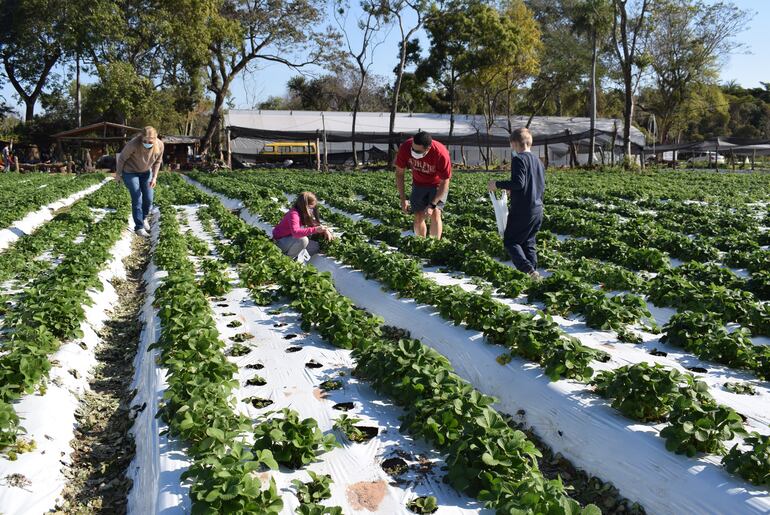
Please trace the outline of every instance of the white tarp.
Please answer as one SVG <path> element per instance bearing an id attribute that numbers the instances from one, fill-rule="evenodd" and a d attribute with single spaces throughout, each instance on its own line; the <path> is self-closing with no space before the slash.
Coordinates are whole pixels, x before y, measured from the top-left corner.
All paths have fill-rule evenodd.
<path id="1" fill-rule="evenodd" d="M 79 405 L 80 398 L 89 388 L 90 371 L 97 362 L 94 352 L 101 341 L 97 333 L 109 317 L 108 313 L 118 301 L 117 294 L 110 281 L 116 278 L 125 278 L 124 258 L 130 254 L 132 233 L 127 231 L 111 250 L 111 259 L 99 275 L 103 291 L 90 290 L 89 295 L 94 304 L 86 307 L 86 316 L 80 327 L 85 336 L 75 341 L 65 342 L 51 358 L 54 365 L 49 374 L 50 379 L 44 394 L 24 395 L 14 406 L 26 431 L 24 438 L 34 440 L 37 449 L 27 453 L 19 454 L 16 462 L 0 457 L 0 512 L 6 515 L 44 513 L 55 507 L 67 480 L 63 473 L 63 466 L 70 463 L 71 443 L 76 425 L 75 413 Z M 26 486 L 10 486 L 8 479 L 12 474 L 19 474 L 25 478 Z"/>
<path id="2" fill-rule="evenodd" d="M 624 417 L 584 385 L 573 381 L 551 382 L 536 365 L 515 359 L 506 366 L 499 365 L 495 359 L 504 351 L 503 347 L 486 344 L 482 334 L 444 320 L 434 308 L 384 292 L 376 281 L 367 280 L 363 274 L 320 254 L 311 261 L 319 270 L 330 272 L 339 291 L 367 310 L 384 318 L 387 323 L 409 330 L 413 337 L 434 348 L 448 358 L 458 374 L 483 392 L 500 399 L 496 406 L 500 411 L 512 414 L 524 412 L 520 420 L 535 429 L 538 435 L 556 452 L 560 452 L 578 467 L 616 485 L 623 495 L 642 504 L 649 513 L 767 513 L 770 509 L 770 491 L 751 485 L 729 474 L 719 465 L 716 457 L 690 458 L 667 451 L 656 426 L 635 423 Z M 230 208 L 242 208 L 242 202 L 214 193 Z M 244 208 L 240 216 L 253 225 L 257 218 Z M 725 395 L 714 391 L 720 401 L 728 400 Z M 754 404 L 756 398 L 747 399 L 746 404 Z M 270 225 L 259 223 L 260 228 L 269 229 Z M 653 356 L 645 355 L 646 361 L 654 361 Z M 768 416 L 756 413 L 762 421 Z"/>

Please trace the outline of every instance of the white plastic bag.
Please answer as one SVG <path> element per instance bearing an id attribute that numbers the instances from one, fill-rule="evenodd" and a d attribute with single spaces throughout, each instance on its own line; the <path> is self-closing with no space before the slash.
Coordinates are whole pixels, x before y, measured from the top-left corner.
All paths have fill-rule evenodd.
<path id="1" fill-rule="evenodd" d="M 489 194 L 493 207 L 499 234 L 502 237 L 505 232 L 508 214 L 508 204 L 507 191 L 502 189 L 502 194 L 499 200 L 494 192 L 489 192 Z"/>

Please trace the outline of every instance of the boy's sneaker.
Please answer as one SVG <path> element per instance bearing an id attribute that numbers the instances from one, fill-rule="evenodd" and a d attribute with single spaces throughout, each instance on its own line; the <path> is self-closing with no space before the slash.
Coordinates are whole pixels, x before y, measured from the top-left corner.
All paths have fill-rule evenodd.
<path id="1" fill-rule="evenodd" d="M 307 250 L 303 249 L 304 250 L 301 250 L 296 259 L 296 261 L 302 264 L 303 264 L 307 263 L 310 259 L 311 257 Z"/>
<path id="2" fill-rule="evenodd" d="M 143 222 L 144 230 L 148 232 L 152 229 L 151 228 L 150 222 L 148 218 L 145 218 Z"/>
<path id="3" fill-rule="evenodd" d="M 141 228 L 135 231 L 135 232 L 138 236 L 146 238 L 150 238 L 150 234 L 143 228 Z"/>
<path id="4" fill-rule="evenodd" d="M 539 281 L 543 278 L 542 277 L 537 270 L 533 270 L 533 271 L 529 273 L 530 279 L 534 281 Z"/>

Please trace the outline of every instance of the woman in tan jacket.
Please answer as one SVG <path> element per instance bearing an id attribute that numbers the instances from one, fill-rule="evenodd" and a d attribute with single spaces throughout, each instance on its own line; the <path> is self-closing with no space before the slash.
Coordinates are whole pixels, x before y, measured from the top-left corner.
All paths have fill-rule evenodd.
<path id="1" fill-rule="evenodd" d="M 164 146 L 153 127 L 148 126 L 143 129 L 142 134 L 134 138 L 128 142 L 117 157 L 115 180 L 119 181 L 122 179 L 129 191 L 131 197 L 134 229 L 137 234 L 144 237 L 148 237 L 150 227 L 148 218 L 152 206 L 153 192 L 162 161 Z"/>

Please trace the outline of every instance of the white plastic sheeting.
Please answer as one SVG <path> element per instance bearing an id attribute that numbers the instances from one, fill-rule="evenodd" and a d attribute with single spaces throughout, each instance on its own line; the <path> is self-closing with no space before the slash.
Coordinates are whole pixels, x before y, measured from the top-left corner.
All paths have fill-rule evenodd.
<path id="1" fill-rule="evenodd" d="M 458 493 L 442 481 L 444 461 L 427 443 L 401 434 L 398 430 L 402 411 L 387 399 L 380 396 L 367 385 L 350 377 L 355 364 L 351 357 L 351 351 L 332 346 L 315 333 L 301 331 L 298 314 L 285 305 L 258 306 L 253 303 L 246 288 L 235 287 L 222 298 L 212 302 L 218 331 L 225 342 L 237 334 L 247 332 L 255 336 L 243 343 L 255 349 L 247 355 L 229 358 L 240 367 L 237 378 L 240 385 L 235 394 L 240 412 L 258 421 L 266 411 L 289 408 L 297 411 L 301 418 L 314 418 L 323 432 L 331 432 L 335 419 L 344 413 L 332 408 L 338 402 L 353 402 L 355 407 L 346 414 L 361 419 L 360 425 L 379 428 L 379 435 L 365 443 L 348 443 L 340 432 L 336 436 L 343 446 L 320 455 L 319 460 L 302 470 L 292 471 L 285 468 L 260 474 L 262 481 L 273 477 L 284 501 L 284 514 L 293 514 L 298 505 L 291 480 L 310 481 L 305 469 L 331 475 L 334 482 L 331 487 L 332 497 L 323 504 L 342 506 L 344 513 L 368 512 L 409 514 L 405 504 L 415 496 L 436 495 L 439 505 L 438 514 L 490 513 L 478 501 Z M 383 460 L 399 456 L 414 468 L 395 480 L 386 474 L 380 465 Z M 203 229 L 195 213 L 196 206 L 185 206 L 183 211 L 193 233 L 213 247 L 213 240 Z M 341 380 L 344 385 L 343 389 L 325 393 L 318 386 L 327 379 Z M 253 396 L 272 400 L 273 404 L 263 409 L 257 409 L 244 400 Z M 246 381 L 258 375 L 267 381 L 264 386 L 248 386 Z M 308 368 L 304 365 L 311 361 L 321 364 L 320 368 Z M 237 271 L 229 267 L 228 273 L 231 278 L 237 277 Z M 298 352 L 286 352 L 290 347 L 302 347 Z M 259 370 L 247 368 L 258 364 L 265 366 Z M 241 323 L 236 327 L 227 326 L 234 321 Z"/>
<path id="2" fill-rule="evenodd" d="M 437 350 L 449 359 L 458 374 L 483 392 L 498 398 L 497 409 L 520 417 L 521 421 L 533 427 L 546 444 L 572 461 L 576 466 L 617 486 L 623 495 L 639 502 L 651 513 L 766 513 L 770 511 L 770 491 L 754 487 L 729 474 L 719 465 L 717 457 L 689 458 L 667 451 L 656 427 L 628 420 L 580 383 L 569 381 L 551 382 L 536 365 L 516 359 L 504 367 L 494 360 L 504 351 L 501 347 L 486 344 L 481 333 L 456 326 L 441 318 L 435 309 L 383 291 L 377 282 L 366 279 L 363 274 L 324 256 L 313 257 L 312 263 L 321 270 L 330 272 L 339 291 L 367 310 L 382 317 L 390 324 L 409 330 L 414 337 Z M 242 208 L 242 203 L 202 187 L 205 191 L 216 194 L 229 208 Z M 240 215 L 248 222 L 266 229 L 265 223 L 255 224 L 256 217 L 243 208 Z"/>
<path id="3" fill-rule="evenodd" d="M 90 187 L 73 194 L 68 197 L 55 201 L 35 211 L 29 213 L 22 219 L 13 223 L 10 227 L 0 230 L 0 251 L 4 250 L 23 235 L 32 233 L 37 228 L 54 217 L 58 211 L 71 205 L 85 196 L 97 190 L 112 179 L 105 179 L 105 180 Z"/>
<path id="4" fill-rule="evenodd" d="M 137 515 L 156 514 L 170 515 L 190 512 L 189 485 L 181 480 L 181 474 L 192 464 L 180 442 L 160 433 L 167 430 L 167 425 L 156 415 L 166 387 L 165 370 L 155 364 L 159 354 L 156 349 L 148 350 L 149 346 L 157 342 L 160 332 L 160 321 L 153 305 L 159 282 L 168 273 L 158 270 L 153 260 L 148 267 L 144 275 L 146 286 L 146 299 L 140 316 L 144 323 L 134 364 L 135 374 L 132 386 L 137 392 L 132 404 L 139 409 L 131 431 L 136 441 L 135 455 L 129 467 L 128 475 L 134 482 L 128 496 L 128 513 Z M 151 234 L 154 250 L 159 233 L 160 216 L 156 216 L 151 227 Z"/>
<path id="5" fill-rule="evenodd" d="M 62 468 L 70 463 L 71 443 L 76 425 L 75 413 L 81 397 L 89 388 L 88 382 L 91 369 L 96 365 L 95 351 L 100 342 L 98 332 L 109 317 L 108 313 L 118 301 L 117 294 L 110 281 L 117 278 L 125 278 L 124 258 L 130 254 L 132 233 L 127 231 L 111 250 L 111 259 L 99 275 L 103 291 L 90 290 L 89 295 L 93 304 L 85 308 L 86 316 L 80 327 L 84 334 L 81 339 L 64 343 L 50 359 L 54 365 L 49 374 L 50 380 L 43 395 L 35 394 L 23 396 L 14 406 L 26 431 L 25 439 L 35 441 L 36 450 L 18 455 L 16 462 L 0 458 L 0 511 L 6 515 L 48 512 L 57 504 L 62 489 L 66 483 Z M 17 473 L 25 478 L 26 486 L 20 487 L 9 484 L 8 477 Z"/>

